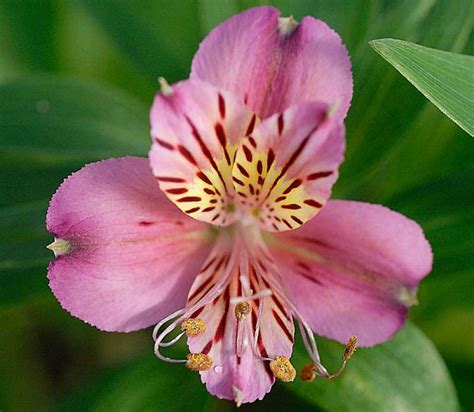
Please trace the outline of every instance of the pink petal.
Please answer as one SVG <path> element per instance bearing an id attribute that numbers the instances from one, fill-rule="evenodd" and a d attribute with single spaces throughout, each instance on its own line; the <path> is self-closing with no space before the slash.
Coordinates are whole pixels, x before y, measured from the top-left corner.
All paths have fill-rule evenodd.
<path id="1" fill-rule="evenodd" d="M 206 226 L 183 215 L 161 192 L 150 170 L 147 159 L 130 157 L 89 164 L 65 180 L 51 200 L 47 216 L 47 229 L 57 238 L 68 240 L 71 246 L 69 252 L 60 256 L 49 265 L 48 275 L 51 289 L 63 307 L 73 315 L 101 329 L 109 331 L 131 331 L 149 326 L 185 304 L 188 291 L 200 267 L 210 250 Z"/>
<path id="2" fill-rule="evenodd" d="M 266 119 L 246 138 L 242 142 L 237 154 L 233 172 L 233 180 L 240 200 L 249 215 L 256 216 L 259 226 L 268 231 L 283 231 L 297 228 L 317 214 L 330 196 L 332 187 L 338 176 L 338 167 L 342 161 L 345 144 L 343 127 L 340 121 L 328 115 L 328 106 L 322 103 L 308 102 L 291 107 L 281 114 L 276 114 Z"/>
<path id="3" fill-rule="evenodd" d="M 205 353 L 213 359 L 213 368 L 200 373 L 209 392 L 219 397 L 245 403 L 261 399 L 270 391 L 275 379 L 269 367 L 269 361 L 263 361 L 257 357 L 252 349 L 260 299 L 249 301 L 253 310 L 244 319 L 238 320 L 235 313 L 236 304 L 231 302 L 232 298 L 244 296 L 245 288 L 241 281 L 241 276 L 246 275 L 254 294 L 258 293 L 264 288 L 271 288 L 267 280 L 260 282 L 257 278 L 262 279 L 261 269 L 257 264 L 256 257 L 251 255 L 241 240 L 229 242 L 227 236 L 222 238 L 204 265 L 190 292 L 188 305 L 192 305 L 202 299 L 206 299 L 209 290 L 213 290 L 226 275 L 229 279 L 224 285 L 220 294 L 189 316 L 202 318 L 206 325 L 205 334 L 187 339 L 192 353 Z M 274 291 L 273 295 L 262 298 L 263 309 L 259 324 L 260 329 L 257 346 L 260 356 L 273 359 L 277 356 L 291 357 L 294 329 L 292 319 L 282 298 Z M 257 252 L 258 246 L 254 245 L 253 250 Z M 249 238 L 247 246 L 253 242 Z"/>
<path id="4" fill-rule="evenodd" d="M 430 271 L 432 266 L 432 255 L 430 246 L 418 225 L 405 217 L 382 206 L 350 201 L 329 201 L 318 216 L 300 229 L 275 236 L 272 251 L 283 278 L 286 287 L 297 307 L 316 333 L 343 342 L 353 335 L 358 337 L 360 345 L 369 346 L 386 341 L 402 326 L 406 318 L 408 306 L 414 302 L 417 285 Z"/>
<path id="5" fill-rule="evenodd" d="M 188 80 L 173 86 L 171 93 L 157 95 L 151 111 L 151 117 L 153 146 L 150 155 L 151 166 L 162 190 L 181 210 L 196 219 L 222 226 L 232 223 L 236 218 L 231 176 L 234 155 L 241 138 L 245 136 L 250 126 L 255 124 L 256 118 L 239 99 L 226 92 L 220 91 L 207 83 L 197 80 Z"/>
<path id="6" fill-rule="evenodd" d="M 352 80 L 350 60 L 338 34 L 321 21 L 310 17 L 304 17 L 297 27 L 290 34 L 282 34 L 279 30 L 279 11 L 271 7 L 255 7 L 232 17 L 212 30 L 204 40 L 194 58 L 192 68 L 191 77 L 208 81 L 217 87 L 225 89 L 241 96 L 253 111 L 263 118 L 284 110 L 293 104 L 312 100 L 323 101 L 330 105 L 339 102 L 337 116 L 342 119 L 347 113 L 352 96 Z"/>

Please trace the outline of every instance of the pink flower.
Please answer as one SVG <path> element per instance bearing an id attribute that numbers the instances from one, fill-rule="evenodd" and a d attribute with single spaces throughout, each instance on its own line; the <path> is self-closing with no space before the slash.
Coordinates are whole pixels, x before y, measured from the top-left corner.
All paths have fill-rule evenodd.
<path id="1" fill-rule="evenodd" d="M 151 109 L 152 141 L 149 163 L 146 159 L 127 157 L 90 164 L 66 179 L 52 199 L 47 217 L 47 228 L 56 238 L 51 246 L 58 258 L 49 267 L 50 286 L 65 310 L 104 331 L 132 331 L 154 325 L 155 353 L 165 361 L 183 363 L 200 374 L 212 394 L 241 403 L 263 398 L 277 378 L 292 381 L 296 373 L 290 362 L 296 319 L 312 363 L 303 370 L 303 378 L 332 377 L 320 360 L 313 332 L 347 344 L 342 367 L 353 352 L 357 335 L 360 346 L 370 346 L 390 339 L 405 321 L 408 307 L 414 301 L 417 284 L 431 269 L 432 253 L 419 225 L 386 207 L 351 201 L 328 201 L 343 155 L 345 143 L 343 121 L 351 100 L 352 82 L 349 58 L 339 36 L 323 22 L 307 16 L 298 25 L 292 18 L 282 19 L 273 7 L 257 7 L 235 16 L 211 31 L 195 56 L 190 79 L 169 87 L 165 82 Z M 162 353 L 186 333 L 191 354 L 185 359 L 169 359 Z M 167 338 L 177 328 L 183 329 L 176 339 Z"/>

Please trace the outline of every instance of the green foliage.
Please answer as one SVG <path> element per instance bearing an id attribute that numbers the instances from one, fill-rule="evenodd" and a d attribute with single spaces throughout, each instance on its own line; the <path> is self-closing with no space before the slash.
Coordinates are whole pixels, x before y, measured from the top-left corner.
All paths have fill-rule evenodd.
<path id="1" fill-rule="evenodd" d="M 474 103 L 474 57 L 432 49 L 408 42 L 394 39 L 375 40 L 370 43 L 373 48 L 390 63 L 445 114 L 472 136 L 474 136 L 474 114 L 472 110 Z"/>

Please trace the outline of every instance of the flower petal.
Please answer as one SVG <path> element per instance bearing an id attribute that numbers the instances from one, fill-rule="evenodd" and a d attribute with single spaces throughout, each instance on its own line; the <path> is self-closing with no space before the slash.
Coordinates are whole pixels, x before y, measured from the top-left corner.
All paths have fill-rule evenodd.
<path id="1" fill-rule="evenodd" d="M 256 217 L 260 226 L 267 231 L 282 231 L 297 228 L 317 214 L 329 197 L 332 187 L 338 176 L 338 167 L 342 161 L 345 144 L 343 127 L 340 121 L 327 115 L 328 107 L 324 103 L 309 102 L 293 106 L 281 114 L 276 114 L 266 119 L 246 138 L 242 142 L 237 154 L 233 172 L 233 180 L 240 200 L 249 215 Z"/>
<path id="2" fill-rule="evenodd" d="M 350 201 L 329 201 L 319 215 L 306 225 L 295 231 L 275 235 L 272 241 L 272 252 L 283 276 L 285 285 L 297 307 L 316 333 L 343 342 L 353 335 L 358 337 L 360 345 L 369 346 L 383 342 L 392 337 L 405 321 L 408 306 L 414 302 L 417 283 L 430 272 L 432 264 L 432 253 L 420 227 L 414 222 L 405 217 L 382 206 Z"/>
<path id="3" fill-rule="evenodd" d="M 200 267 L 210 250 L 207 226 L 183 215 L 161 192 L 150 170 L 147 158 L 126 157 L 89 164 L 65 180 L 51 200 L 47 216 L 47 229 L 58 239 L 63 239 L 68 246 L 63 254 L 50 264 L 48 274 L 51 289 L 63 307 L 73 315 L 101 329 L 109 331 L 130 331 L 149 326 L 185 304 L 188 291 Z"/>
<path id="4" fill-rule="evenodd" d="M 235 207 L 233 199 L 234 193 L 231 174 L 235 153 L 241 138 L 255 125 L 256 118 L 237 98 L 226 92 L 222 92 L 207 83 L 197 80 L 187 80 L 175 85 L 166 94 L 160 93 L 155 99 L 151 112 L 152 135 L 153 145 L 150 154 L 150 162 L 155 176 L 165 194 L 184 212 L 196 219 L 221 226 L 226 226 L 235 220 Z"/>
<path id="5" fill-rule="evenodd" d="M 352 83 L 351 66 L 347 51 L 338 34 L 321 21 L 310 17 L 304 17 L 296 27 L 292 26 L 292 20 L 279 19 L 279 11 L 272 7 L 255 7 L 232 17 L 212 30 L 203 41 L 193 60 L 191 77 L 206 80 L 217 87 L 228 90 L 242 97 L 253 111 L 263 118 L 284 110 L 293 104 L 312 100 L 323 101 L 330 105 L 340 103 L 336 116 L 343 119 L 347 113 L 352 96 Z"/>
<path id="6" fill-rule="evenodd" d="M 250 402 L 261 399 L 270 391 L 275 379 L 270 369 L 268 360 L 262 360 L 261 357 L 273 359 L 277 356 L 291 357 L 294 329 L 292 319 L 282 298 L 275 292 L 271 295 L 248 301 L 250 312 L 238 319 L 236 304 L 231 302 L 232 298 L 250 296 L 245 291 L 246 287 L 250 286 L 254 295 L 271 288 L 269 281 L 264 279 L 265 274 L 261 272 L 261 265 L 243 242 L 222 238 L 204 265 L 190 292 L 188 305 L 193 305 L 200 299 L 206 299 L 206 294 L 214 288 L 227 276 L 227 281 L 219 286 L 222 292 L 190 316 L 202 319 L 206 325 L 206 332 L 199 336 L 188 338 L 188 344 L 192 353 L 204 353 L 213 359 L 213 367 L 206 371 L 201 372 L 201 377 L 209 392 L 221 398 L 235 400 L 238 404 Z M 259 324 L 259 333 L 255 344 L 255 330 Z M 248 285 L 242 284 L 242 275 L 248 280 Z M 255 244 L 253 250 L 260 250 Z M 261 302 L 261 315 L 258 314 Z"/>

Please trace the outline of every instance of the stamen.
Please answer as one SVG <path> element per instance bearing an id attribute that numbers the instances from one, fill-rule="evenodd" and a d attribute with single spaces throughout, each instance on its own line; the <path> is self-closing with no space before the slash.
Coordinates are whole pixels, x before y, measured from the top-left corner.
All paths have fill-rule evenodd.
<path id="1" fill-rule="evenodd" d="M 208 355 L 201 353 L 191 353 L 187 355 L 187 357 L 186 366 L 190 369 L 194 371 L 205 371 L 207 370 L 211 367 L 213 363 L 212 358 Z"/>
<path id="2" fill-rule="evenodd" d="M 245 302 L 241 302 L 236 305 L 235 310 L 235 315 L 238 321 L 245 319 L 247 315 L 251 313 L 251 308 L 250 304 L 246 301 Z"/>
<path id="3" fill-rule="evenodd" d="M 55 238 L 54 242 L 46 246 L 49 249 L 54 252 L 55 256 L 56 257 L 67 254 L 72 250 L 71 245 L 69 241 L 64 239 L 56 238 Z"/>
<path id="4" fill-rule="evenodd" d="M 281 356 L 277 356 L 276 359 L 270 362 L 270 368 L 275 377 L 280 380 L 284 382 L 291 382 L 295 379 L 296 375 L 296 370 L 290 362 L 288 358 Z"/>
<path id="5" fill-rule="evenodd" d="M 312 363 L 305 365 L 301 371 L 300 375 L 301 379 L 305 382 L 312 382 L 316 377 L 316 368 L 317 370 L 316 364 Z"/>
<path id="6" fill-rule="evenodd" d="M 351 336 L 353 337 L 350 337 L 346 344 L 345 350 L 342 358 L 343 362 L 347 362 L 352 356 L 356 350 L 357 348 L 357 337 L 355 336 Z"/>
<path id="7" fill-rule="evenodd" d="M 204 321 L 200 318 L 190 318 L 181 323 L 181 330 L 185 332 L 188 337 L 195 337 L 200 335 L 206 331 L 206 326 Z"/>

